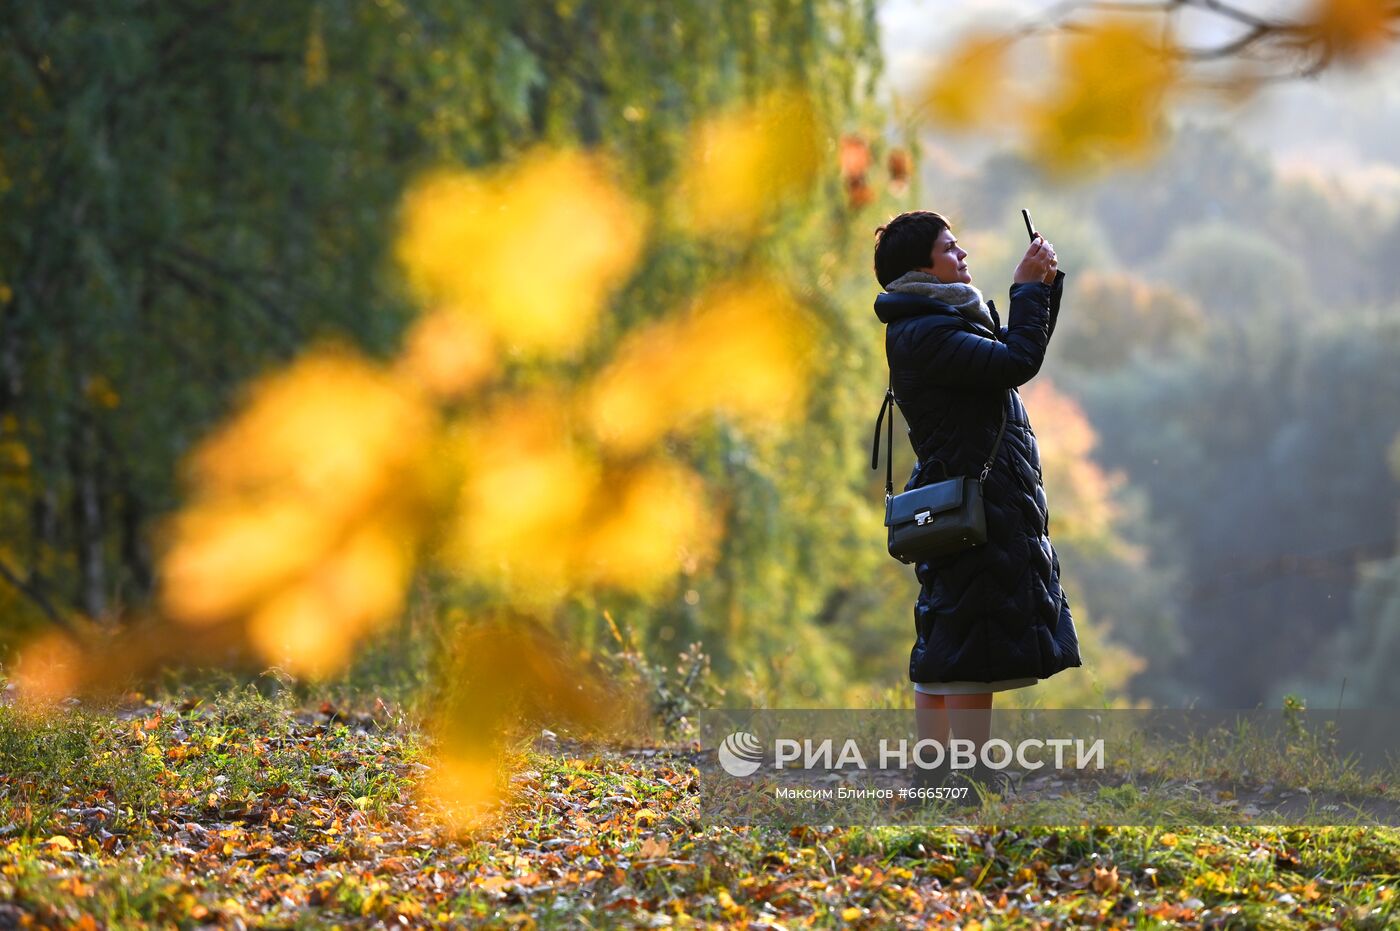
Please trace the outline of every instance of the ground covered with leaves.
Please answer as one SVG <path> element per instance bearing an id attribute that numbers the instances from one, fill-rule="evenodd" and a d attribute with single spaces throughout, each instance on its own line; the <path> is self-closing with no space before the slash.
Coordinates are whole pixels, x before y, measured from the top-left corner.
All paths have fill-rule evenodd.
<path id="1" fill-rule="evenodd" d="M 0 704 L 0 927 L 411 927 L 451 924 L 510 928 L 718 926 L 740 928 L 854 927 L 1067 928 L 1387 928 L 1396 925 L 1394 885 L 1400 877 L 1400 832 L 1386 828 L 1025 828 L 933 826 L 874 828 L 801 827 L 789 830 L 708 823 L 699 815 L 696 757 L 687 748 L 627 750 L 568 742 L 546 734 L 513 750 L 515 797 L 490 825 L 456 837 L 415 789 L 432 755 L 416 729 L 383 703 L 353 713 L 324 704 L 301 709 L 248 688 L 200 700 L 133 700 L 102 712 L 78 707 L 41 719 Z"/>

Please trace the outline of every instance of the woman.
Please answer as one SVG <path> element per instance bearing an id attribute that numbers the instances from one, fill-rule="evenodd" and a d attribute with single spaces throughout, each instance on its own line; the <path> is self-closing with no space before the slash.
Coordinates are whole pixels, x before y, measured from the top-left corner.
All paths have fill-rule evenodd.
<path id="1" fill-rule="evenodd" d="M 1036 439 L 1017 390 L 1039 371 L 1056 321 L 1064 282 L 1053 247 L 1037 234 L 1013 274 L 1008 324 L 1005 328 L 972 282 L 964 251 L 942 215 L 921 211 L 902 214 L 877 231 L 874 272 L 885 291 L 876 297 L 875 313 L 886 326 L 886 349 L 895 399 L 909 427 L 909 436 L 919 461 L 904 491 L 957 475 L 977 476 L 994 446 L 1004 410 L 1006 430 L 983 488 L 988 540 L 983 544 L 916 564 L 921 589 L 915 607 L 916 641 L 909 661 L 922 737 L 943 740 L 948 730 L 948 711 L 959 712 L 956 733 L 980 746 L 987 740 L 994 692 L 1025 687 L 1081 662 L 1071 610 L 1060 586 L 1058 559 L 1048 536 L 1049 517 Z"/>

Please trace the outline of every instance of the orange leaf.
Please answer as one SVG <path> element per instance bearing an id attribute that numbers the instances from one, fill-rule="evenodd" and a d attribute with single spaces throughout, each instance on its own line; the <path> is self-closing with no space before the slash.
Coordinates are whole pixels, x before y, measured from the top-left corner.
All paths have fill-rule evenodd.
<path id="1" fill-rule="evenodd" d="M 640 859 L 647 859 L 666 856 L 669 851 L 670 845 L 669 839 L 664 839 L 660 841 L 653 837 L 649 837 L 643 842 L 638 855 Z"/>
<path id="2" fill-rule="evenodd" d="M 1357 58 L 1374 53 L 1391 41 L 1395 36 L 1391 23 L 1394 16 L 1393 4 L 1385 0 L 1315 0 L 1310 19 L 1313 23 L 1311 30 L 1330 52 L 1340 56 Z"/>
<path id="3" fill-rule="evenodd" d="M 1116 865 L 1108 869 L 1105 869 L 1095 866 L 1093 872 L 1092 886 L 1095 892 L 1104 893 L 1111 892 L 1117 888 L 1119 882 L 1117 869 Z"/>

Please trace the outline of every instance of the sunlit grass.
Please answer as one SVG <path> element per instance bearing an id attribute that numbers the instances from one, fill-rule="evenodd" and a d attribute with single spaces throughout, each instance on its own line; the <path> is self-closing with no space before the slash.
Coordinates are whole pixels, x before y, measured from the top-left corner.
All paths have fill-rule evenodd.
<path id="1" fill-rule="evenodd" d="M 1356 927 L 1387 927 L 1394 910 L 1393 882 L 1400 876 L 1400 833 L 1393 828 L 1227 826 L 1190 827 L 1020 826 L 1010 820 L 958 825 L 749 827 L 701 818 L 692 759 L 684 747 L 663 747 L 647 756 L 569 740 L 550 751 L 519 731 L 504 754 L 520 794 L 482 826 L 453 840 L 432 831 L 445 812 L 411 806 L 411 787 L 446 759 L 409 721 L 381 728 L 347 724 L 253 690 L 233 687 L 195 701 L 168 694 L 127 718 L 96 708 L 26 718 L 0 706 L 0 824 L 13 824 L 0 849 L 0 888 L 25 890 L 17 901 L 29 913 L 72 922 L 85 913 L 107 922 L 210 920 L 216 915 L 282 920 L 296 910 L 308 921 L 395 920 L 397 915 L 483 921 L 525 914 L 566 927 L 624 884 L 631 893 L 600 925 L 630 927 L 663 909 L 676 923 L 800 919 L 822 928 L 935 916 L 950 908 L 985 927 L 1013 921 L 1103 925 L 1102 915 L 1122 915 L 1122 927 L 1200 923 L 1215 915 L 1257 928 L 1346 919 Z M 103 830 L 119 838 L 123 852 L 106 848 Z M 1127 795 L 1106 793 L 1101 805 L 1123 805 Z M 278 860 L 263 859 L 275 843 Z"/>

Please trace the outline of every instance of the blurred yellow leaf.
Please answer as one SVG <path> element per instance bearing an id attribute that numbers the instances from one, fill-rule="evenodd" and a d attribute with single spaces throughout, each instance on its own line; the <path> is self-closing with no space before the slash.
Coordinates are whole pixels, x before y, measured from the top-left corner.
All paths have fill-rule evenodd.
<path id="1" fill-rule="evenodd" d="M 1160 52 L 1156 26 L 1150 23 L 1131 18 L 1102 20 L 1084 32 L 1069 36 L 1057 87 L 1028 105 L 1025 121 L 1031 128 L 1032 155 L 1052 171 L 1086 170 L 1111 158 L 1128 158 L 1147 154 L 1159 139 L 1164 99 L 1180 77 L 1176 64 Z"/>
<path id="2" fill-rule="evenodd" d="M 567 402 L 561 393 L 545 391 L 529 396 L 509 399 L 468 420 L 454 440 L 465 460 L 465 480 L 445 557 L 460 570 L 543 601 L 559 596 L 571 581 L 572 544 L 583 532 L 584 520 L 600 488 L 601 464 L 571 436 Z"/>
<path id="3" fill-rule="evenodd" d="M 493 334 L 479 318 L 460 308 L 443 307 L 422 315 L 409 329 L 398 366 L 404 376 L 434 395 L 443 398 L 455 398 L 479 386 L 497 373 L 499 366 Z"/>
<path id="4" fill-rule="evenodd" d="M 591 667 L 573 658 L 567 645 L 528 616 L 504 611 L 463 626 L 452 645 L 452 662 L 443 680 L 443 690 L 434 699 L 429 729 L 433 735 L 436 759 L 422 784 L 423 791 L 440 805 L 451 827 L 466 831 L 481 824 L 501 798 L 500 752 L 509 722 L 550 720 L 552 727 L 570 723 L 589 730 L 634 724 L 643 712 L 634 697 L 609 688 Z"/>
<path id="5" fill-rule="evenodd" d="M 467 832 L 481 824 L 492 812 L 500 800 L 502 791 L 499 758 L 484 748 L 480 756 L 462 756 L 448 755 L 439 757 L 421 783 L 421 790 L 437 805 L 451 830 Z"/>
<path id="6" fill-rule="evenodd" d="M 582 543 L 584 567 L 589 581 L 645 592 L 672 578 L 683 566 L 710 560 L 718 544 L 720 524 L 708 509 L 702 481 L 692 470 L 671 463 L 651 462 L 638 467 L 618 483 L 609 482 L 603 511 L 592 523 L 593 530 Z"/>
<path id="7" fill-rule="evenodd" d="M 613 182 L 598 158 L 571 151 L 536 150 L 510 166 L 484 173 L 440 172 L 420 180 L 405 196 L 397 253 L 411 282 L 430 306 L 445 304 L 479 317 L 502 344 L 530 354 L 568 356 L 590 336 L 604 300 L 632 268 L 643 242 L 644 214 Z"/>
<path id="8" fill-rule="evenodd" d="M 194 451 L 187 468 L 197 496 L 286 493 L 339 516 L 361 511 L 369 500 L 402 483 L 404 469 L 416 461 L 434 425 L 434 413 L 422 399 L 405 390 L 399 382 L 349 350 L 329 344 L 312 349 L 289 367 L 256 383 L 239 413 Z"/>
<path id="9" fill-rule="evenodd" d="M 668 579 L 686 563 L 705 558 L 714 548 L 717 530 L 705 504 L 703 482 L 687 468 L 650 459 L 626 467 L 610 466 L 572 434 L 569 407 L 561 393 L 542 392 L 498 404 L 467 423 L 453 441 L 462 446 L 464 480 L 453 530 L 444 555 L 459 571 L 492 585 L 517 605 L 546 606 L 572 590 L 598 584 L 645 590 Z"/>
<path id="10" fill-rule="evenodd" d="M 341 629 L 324 592 L 309 584 L 299 584 L 280 590 L 262 604 L 249 620 L 248 634 L 252 644 L 267 661 L 281 665 L 294 675 L 322 678 L 341 668 L 348 659 L 351 642 Z"/>
<path id="11" fill-rule="evenodd" d="M 753 106 L 728 112 L 699 124 L 686 147 L 688 154 L 677 190 L 677 213 L 690 230 L 705 235 L 754 234 L 776 211 L 809 191 L 821 166 L 826 141 L 810 97 L 800 92 L 783 90 L 770 93 Z"/>
<path id="12" fill-rule="evenodd" d="M 383 523 L 368 523 L 353 533 L 337 551 L 322 558 L 305 578 L 267 599 L 249 619 L 249 638 L 266 660 L 280 664 L 293 674 L 323 679 L 345 665 L 355 642 L 367 631 L 399 612 L 412 568 L 411 556 Z"/>
<path id="13" fill-rule="evenodd" d="M 336 527 L 302 501 L 285 496 L 278 500 L 246 502 L 234 499 L 190 506 L 167 521 L 161 530 L 168 549 L 162 561 L 160 601 L 163 612 L 185 623 L 204 624 L 222 621 L 251 608 L 260 598 L 311 566 L 329 545 Z"/>
<path id="14" fill-rule="evenodd" d="M 285 370 L 257 383 L 234 419 L 196 449 L 186 466 L 194 501 L 161 525 L 160 606 L 166 615 L 186 624 L 205 626 L 244 620 L 249 642 L 268 660 L 280 662 L 295 673 L 319 677 L 333 673 L 346 662 L 357 639 L 400 611 L 423 532 L 427 455 L 437 439 L 436 415 L 424 398 L 385 372 L 342 347 L 318 347 Z"/>
<path id="15" fill-rule="evenodd" d="M 994 33 L 979 33 L 973 32 L 960 38 L 957 48 L 936 67 L 924 82 L 922 96 L 931 120 L 941 129 L 966 129 L 1005 120 L 1006 97 L 1009 90 L 1008 45 L 1005 37 Z"/>
<path id="16" fill-rule="evenodd" d="M 315 569 L 314 579 L 343 623 L 364 624 L 389 617 L 400 610 L 413 565 L 414 555 L 409 544 L 413 538 L 407 527 L 390 519 L 392 514 L 380 514 L 376 520 L 366 521 L 352 530 L 337 549 L 329 554 Z"/>
<path id="17" fill-rule="evenodd" d="M 1308 19 L 1316 36 L 1323 41 L 1330 52 L 1343 57 L 1359 58 L 1376 52 L 1388 45 L 1396 36 L 1394 22 L 1397 12 L 1394 3 L 1389 0 L 1315 0 Z"/>
<path id="18" fill-rule="evenodd" d="M 768 279 L 754 278 L 718 286 L 701 296 L 685 315 L 650 325 L 631 335 L 584 395 L 582 415 L 605 445 L 620 452 L 635 452 L 655 442 L 664 432 L 688 430 L 703 416 L 721 412 L 746 422 L 778 423 L 797 415 L 806 399 L 806 381 L 814 339 L 814 325 L 783 285 Z"/>
<path id="19" fill-rule="evenodd" d="M 84 672 L 84 659 L 80 646 L 63 632 L 51 631 L 39 635 L 24 644 L 9 675 L 21 697 L 41 711 L 51 708 L 64 699 L 76 694 L 80 689 Z"/>

